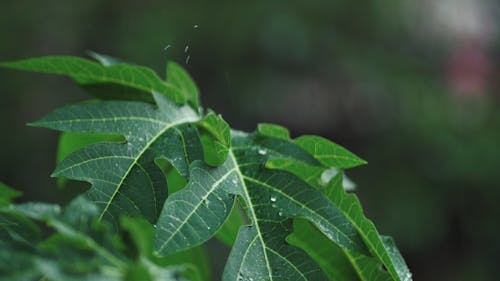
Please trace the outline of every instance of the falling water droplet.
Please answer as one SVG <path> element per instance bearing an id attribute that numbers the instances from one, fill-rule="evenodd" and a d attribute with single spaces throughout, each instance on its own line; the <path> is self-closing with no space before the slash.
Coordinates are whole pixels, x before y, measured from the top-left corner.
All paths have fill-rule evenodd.
<path id="1" fill-rule="evenodd" d="M 171 47 L 170 43 L 169 45 L 165 46 L 164 50 L 166 51 Z"/>
<path id="2" fill-rule="evenodd" d="M 204 202 L 207 207 L 209 206 L 210 201 L 208 199 L 204 199 Z"/>
<path id="3" fill-rule="evenodd" d="M 237 184 L 237 180 L 235 179 L 233 179 L 232 182 L 233 184 Z"/>
<path id="4" fill-rule="evenodd" d="M 267 153 L 268 152 L 264 149 L 259 149 L 258 152 L 260 155 L 266 155 Z"/>
<path id="5" fill-rule="evenodd" d="M 187 65 L 188 64 L 190 59 L 190 55 L 189 54 L 186 58 L 185 64 Z"/>
<path id="6" fill-rule="evenodd" d="M 193 29 L 197 29 L 199 27 L 196 23 L 193 27 Z"/>
<path id="7" fill-rule="evenodd" d="M 186 45 L 184 51 L 186 53 L 187 53 L 189 49 L 189 45 Z"/>
<path id="8" fill-rule="evenodd" d="M 277 198 L 275 196 L 271 196 L 270 201 L 272 202 L 276 202 Z"/>
<path id="9" fill-rule="evenodd" d="M 283 213 L 281 211 L 277 214 L 280 216 L 283 216 Z"/>
<path id="10" fill-rule="evenodd" d="M 156 223 L 155 225 L 154 223 L 153 226 L 156 230 L 157 226 Z"/>

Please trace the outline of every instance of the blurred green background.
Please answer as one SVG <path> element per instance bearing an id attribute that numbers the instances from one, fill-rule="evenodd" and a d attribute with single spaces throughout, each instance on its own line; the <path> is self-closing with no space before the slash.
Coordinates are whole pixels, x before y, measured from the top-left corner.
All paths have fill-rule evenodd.
<path id="1" fill-rule="evenodd" d="M 254 130 L 257 122 L 273 122 L 289 127 L 294 135 L 319 134 L 345 146 L 367 160 L 370 164 L 347 172 L 358 185 L 358 193 L 368 217 L 372 218 L 382 233 L 394 236 L 416 280 L 498 280 L 497 268 L 500 260 L 500 207 L 500 171 L 500 93 L 499 4 L 489 0 L 353 1 L 116 1 L 2 0 L 0 4 L 0 61 L 47 55 L 84 55 L 88 49 L 152 67 L 163 76 L 166 60 L 174 60 L 185 65 L 200 86 L 203 104 L 220 113 L 235 129 Z M 0 74 L 1 116 L 0 180 L 24 191 L 26 200 L 66 202 L 83 186 L 58 190 L 50 174 L 55 164 L 57 132 L 24 126 L 28 122 L 36 120 L 59 106 L 83 100 L 88 96 L 68 79 L 54 76 L 18 72 L 1 69 Z"/>

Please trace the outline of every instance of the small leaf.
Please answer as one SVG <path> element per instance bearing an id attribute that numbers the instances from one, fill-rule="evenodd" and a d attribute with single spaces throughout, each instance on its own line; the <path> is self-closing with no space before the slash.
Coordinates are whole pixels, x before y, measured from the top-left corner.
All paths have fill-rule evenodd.
<path id="1" fill-rule="evenodd" d="M 287 140 L 290 139 L 290 134 L 288 130 L 284 127 L 277 125 L 265 123 L 262 123 L 258 125 L 258 133 L 264 136 L 273 137 Z"/>
<path id="2" fill-rule="evenodd" d="M 295 143 L 303 148 L 316 158 L 320 162 L 325 166 L 329 167 L 342 168 L 350 168 L 365 164 L 368 163 L 367 162 L 358 157 L 343 147 L 332 142 L 324 138 L 317 136 L 302 136 L 294 140 Z"/>
<path id="3" fill-rule="evenodd" d="M 14 199 L 19 197 L 23 194 L 22 193 L 11 188 L 4 184 L 5 183 L 0 182 L 0 207 L 4 206 L 8 206 L 11 202 L 13 198 Z"/>
<path id="4" fill-rule="evenodd" d="M 220 115 L 215 115 L 212 111 L 201 120 L 197 124 L 200 132 L 200 136 L 204 151 L 204 159 L 206 164 L 213 166 L 218 166 L 222 164 L 226 161 L 230 146 L 231 140 L 229 125 L 224 121 Z"/>

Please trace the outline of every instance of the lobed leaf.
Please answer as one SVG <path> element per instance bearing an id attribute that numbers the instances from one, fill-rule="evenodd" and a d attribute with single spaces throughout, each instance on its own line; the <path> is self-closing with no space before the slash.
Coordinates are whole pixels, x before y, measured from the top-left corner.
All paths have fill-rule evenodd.
<path id="1" fill-rule="evenodd" d="M 190 127 L 190 123 L 197 121 L 199 117 L 192 109 L 186 106 L 178 107 L 160 94 L 153 93 L 159 108 L 145 103 L 113 101 L 83 104 L 64 107 L 31 125 L 75 133 L 95 133 L 121 135 L 125 137 L 126 143 L 99 143 L 87 146 L 70 155 L 59 164 L 53 174 L 54 176 L 90 182 L 92 186 L 87 193 L 88 197 L 100 207 L 99 218 L 106 218 L 117 223 L 119 215 L 142 216 L 155 223 L 167 194 L 166 180 L 162 171 L 154 161 L 158 158 L 166 158 L 183 176 L 188 177 L 188 166 L 190 162 L 201 157 L 199 141 L 196 130 Z"/>
<path id="2" fill-rule="evenodd" d="M 289 141 L 253 134 L 234 132 L 228 158 L 223 165 L 215 168 L 196 162 L 192 165 L 191 176 L 188 186 L 168 198 L 157 225 L 158 229 L 155 238 L 155 249 L 159 255 L 167 255 L 204 242 L 214 235 L 228 217 L 236 195 L 243 199 L 251 225 L 241 227 L 224 272 L 223 280 L 233 280 L 251 278 L 258 280 L 328 280 L 318 266 L 301 249 L 286 244 L 286 236 L 292 232 L 292 218 L 301 217 L 310 221 L 320 229 L 329 239 L 342 246 L 362 253 L 366 251 L 360 237 L 347 219 L 326 197 L 316 190 L 289 173 L 267 169 L 264 165 L 270 157 L 300 157 L 312 163 L 318 163 L 309 154 Z"/>
<path id="3" fill-rule="evenodd" d="M 194 94 L 188 83 L 184 73 L 176 67 L 171 67 L 174 73 L 172 74 L 174 83 L 168 83 L 160 79 L 157 74 L 148 68 L 139 66 L 122 63 L 99 54 L 93 54 L 99 59 L 100 63 L 76 57 L 64 56 L 51 56 L 1 63 L 0 66 L 21 70 L 26 70 L 54 74 L 65 75 L 71 78 L 77 83 L 102 97 L 113 98 L 131 98 L 152 101 L 151 93 L 156 92 L 161 94 L 180 104 L 188 102 L 198 111 L 198 94 Z M 179 79 L 184 81 L 181 85 Z"/>
<path id="4" fill-rule="evenodd" d="M 346 254 L 357 270 L 359 276 L 365 278 L 362 280 L 371 280 L 366 276 L 379 276 L 373 273 L 381 274 L 380 269 L 383 265 L 388 271 L 393 280 L 406 281 L 411 281 L 411 274 L 395 246 L 389 247 L 385 245 L 383 236 L 379 235 L 378 231 L 372 222 L 364 216 L 360 203 L 356 195 L 347 193 L 342 185 L 343 174 L 339 173 L 335 176 L 330 181 L 326 182 L 320 176 L 315 179 L 311 178 L 311 174 L 318 176 L 320 171 L 328 171 L 327 167 L 313 166 L 303 162 L 301 166 L 307 166 L 307 169 L 298 168 L 300 166 L 290 164 L 291 160 L 281 160 L 277 161 L 269 161 L 267 167 L 287 171 L 307 181 L 318 189 L 323 191 L 330 199 L 345 215 L 358 231 L 371 254 L 377 259 L 375 263 L 367 257 L 347 252 Z M 373 280 L 386 280 L 384 276 Z"/>

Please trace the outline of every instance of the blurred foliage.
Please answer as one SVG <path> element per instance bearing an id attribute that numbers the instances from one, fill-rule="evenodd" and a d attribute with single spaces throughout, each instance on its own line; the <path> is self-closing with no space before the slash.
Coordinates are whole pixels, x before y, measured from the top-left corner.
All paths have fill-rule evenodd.
<path id="1" fill-rule="evenodd" d="M 339 1 L 254 1 L 250 3 L 230 1 L 62 1 L 4 0 L 0 19 L 0 61 L 54 54 L 82 55 L 88 50 L 111 54 L 154 67 L 163 77 L 165 60 L 173 60 L 185 64 L 198 83 L 204 103 L 223 115 L 224 119 L 242 129 L 253 130 L 252 124 L 264 121 L 278 123 L 291 128 L 294 136 L 305 133 L 322 134 L 344 145 L 368 160 L 369 165 L 351 172 L 350 176 L 358 184 L 360 197 L 367 213 L 384 233 L 393 233 L 417 280 L 494 280 L 496 263 L 500 258 L 500 244 L 497 239 L 500 212 L 496 204 L 499 199 L 500 138 L 498 108 L 499 65 L 498 38 L 494 36 L 479 43 L 481 51 L 488 57 L 489 70 L 484 87 L 473 94 L 460 94 L 449 82 L 449 59 L 462 42 L 435 24 L 447 19 L 432 20 L 436 3 L 447 3 L 462 15 L 464 25 L 470 21 L 466 10 L 460 11 L 460 5 L 466 2 L 485 6 L 494 1 L 423 1 L 410 5 L 402 1 L 365 2 Z M 0 149 L 0 180 L 24 189 L 26 200 L 65 202 L 74 192 L 75 186 L 64 189 L 63 197 L 55 197 L 55 183 L 47 178 L 53 168 L 57 134 L 23 126 L 55 108 L 83 98 L 82 91 L 63 79 L 1 70 L 0 90 L 2 94 L 0 131 L 5 132 Z M 492 7 L 490 18 L 498 25 L 498 7 Z"/>

